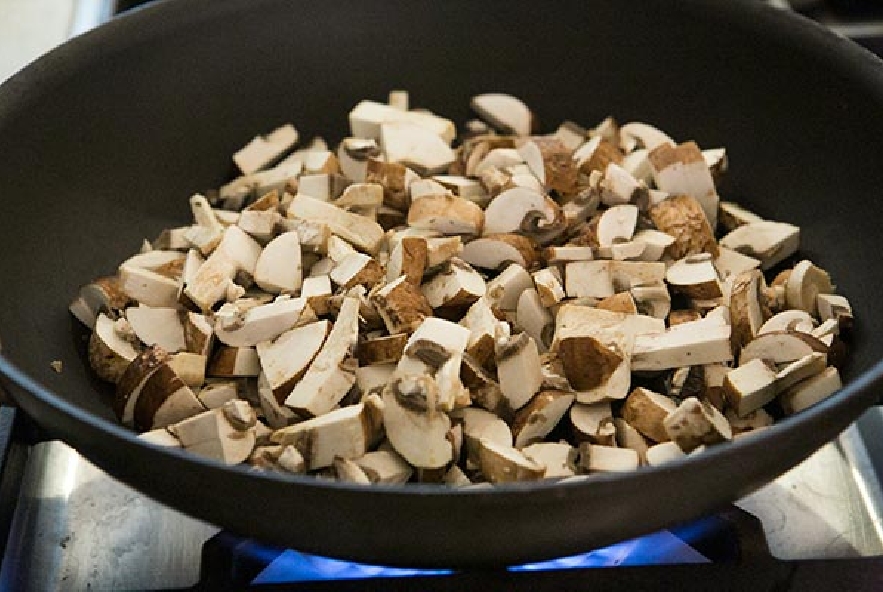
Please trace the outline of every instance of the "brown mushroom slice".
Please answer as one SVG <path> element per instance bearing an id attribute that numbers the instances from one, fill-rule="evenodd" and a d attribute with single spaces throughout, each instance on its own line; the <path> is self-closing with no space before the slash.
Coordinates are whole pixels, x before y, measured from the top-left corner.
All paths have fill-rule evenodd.
<path id="1" fill-rule="evenodd" d="M 471 304 L 486 293 L 487 288 L 485 281 L 480 274 L 467 263 L 459 258 L 452 258 L 443 272 L 438 274 L 421 287 L 426 300 L 432 308 L 465 306 Z"/>
<path id="2" fill-rule="evenodd" d="M 576 474 L 578 450 L 566 442 L 538 442 L 519 449 L 527 459 L 545 467 L 544 479 L 572 477 Z"/>
<path id="3" fill-rule="evenodd" d="M 671 310 L 671 297 L 666 285 L 664 282 L 655 282 L 650 284 L 633 286 L 629 291 L 639 312 L 657 319 L 667 319 Z"/>
<path id="4" fill-rule="evenodd" d="M 473 470 L 478 468 L 480 463 L 480 450 L 482 441 L 490 441 L 505 447 L 513 447 L 513 434 L 508 425 L 496 415 L 488 411 L 474 407 L 469 407 L 456 410 L 450 414 L 453 419 L 462 421 L 463 444 L 466 453 L 465 457 L 467 470 Z"/>
<path id="5" fill-rule="evenodd" d="M 736 275 L 730 290 L 729 302 L 733 329 L 733 341 L 736 347 L 744 346 L 758 335 L 765 321 L 763 293 L 764 280 L 760 270 L 752 269 L 740 273 Z"/>
<path id="6" fill-rule="evenodd" d="M 578 170 L 572 158 L 572 150 L 568 148 L 560 141 L 553 137 L 534 137 L 522 144 L 518 149 L 531 171 L 544 187 L 551 191 L 555 191 L 562 195 L 570 195 L 576 192 Z"/>
<path id="7" fill-rule="evenodd" d="M 516 413 L 512 426 L 512 433 L 514 437 L 514 446 L 519 449 L 542 440 L 552 431 L 571 406 L 574 400 L 574 394 L 557 391 L 540 391 L 530 401 Z"/>
<path id="8" fill-rule="evenodd" d="M 204 355 L 187 352 L 180 352 L 172 355 L 168 363 L 174 371 L 188 387 L 195 388 L 201 387 L 205 381 L 205 375 L 208 358 Z"/>
<path id="9" fill-rule="evenodd" d="M 118 276 L 111 276 L 97 279 L 81 288 L 78 297 L 71 305 L 70 310 L 75 317 L 86 325 L 89 329 L 94 330 L 95 325 L 98 314 L 116 309 L 124 308 L 129 301 L 129 297 L 122 291 Z"/>
<path id="10" fill-rule="evenodd" d="M 487 283 L 486 296 L 490 305 L 494 308 L 504 311 L 515 311 L 522 292 L 533 287 L 533 282 L 529 273 L 520 265 L 513 263 L 507 267 L 495 278 Z"/>
<path id="11" fill-rule="evenodd" d="M 362 253 L 354 252 L 343 257 L 329 274 L 331 280 L 343 289 L 347 290 L 357 285 L 363 285 L 370 289 L 384 280 L 385 272 L 379 263 L 373 258 Z"/>
<path id="12" fill-rule="evenodd" d="M 314 470 L 331 466 L 336 457 L 351 459 L 359 458 L 375 445 L 382 435 L 382 414 L 384 406 L 377 395 L 370 395 L 362 402 L 334 410 L 320 416 L 276 430 L 270 438 L 273 443 L 294 446 L 301 454 L 306 462 L 307 470 Z"/>
<path id="13" fill-rule="evenodd" d="M 257 377 L 260 372 L 260 360 L 254 347 L 238 347 L 220 346 L 210 360 L 206 372 L 207 376 L 228 378 L 237 377 Z"/>
<path id="14" fill-rule="evenodd" d="M 426 239 L 422 237 L 403 237 L 391 250 L 388 262 L 386 266 L 386 281 L 391 282 L 403 275 L 412 283 L 419 286 L 422 281 L 424 272 L 427 266 L 428 252 L 428 245 Z"/>
<path id="15" fill-rule="evenodd" d="M 853 322 L 853 315 L 851 305 L 845 297 L 834 294 L 819 294 L 817 297 L 817 306 L 820 319 L 824 322 L 832 319 L 836 320 L 841 331 L 851 329 Z"/>
<path id="16" fill-rule="evenodd" d="M 169 359 L 169 353 L 160 347 L 153 346 L 138 354 L 125 368 L 117 382 L 115 393 L 112 403 L 112 407 L 119 420 L 128 427 L 133 427 L 135 405 L 147 380 L 161 367 L 166 364 Z"/>
<path id="17" fill-rule="evenodd" d="M 624 361 L 624 352 L 614 345 L 607 345 L 598 337 L 588 334 L 564 337 L 557 340 L 557 352 L 562 364 L 564 373 L 572 387 L 578 391 L 585 391 L 607 385 L 615 371 Z"/>
<path id="18" fill-rule="evenodd" d="M 297 412 L 317 416 L 328 412 L 340 402 L 355 382 L 354 369 L 347 362 L 358 341 L 359 299 L 349 296 L 344 298 L 343 303 L 334 324 L 325 341 L 301 379 L 297 383 L 283 403 Z"/>
<path id="19" fill-rule="evenodd" d="M 667 441 L 652 446 L 647 449 L 646 454 L 647 464 L 651 466 L 659 466 L 663 464 L 684 458 L 686 455 L 679 445 L 673 441 Z"/>
<path id="20" fill-rule="evenodd" d="M 683 451 L 688 453 L 700 446 L 706 444 L 714 444 L 732 439 L 732 431 L 725 417 L 714 407 L 707 402 L 691 397 L 682 402 L 675 411 L 671 412 L 662 422 L 670 439 L 678 444 Z"/>
<path id="21" fill-rule="evenodd" d="M 591 261 L 578 261 L 570 262 L 565 265 L 565 290 L 568 297 L 575 298 L 589 297 L 598 298 L 605 298 L 615 294 L 611 261 L 604 260 L 593 260 Z"/>
<path id="22" fill-rule="evenodd" d="M 743 417 L 769 403 L 775 398 L 777 389 L 776 372 L 759 359 L 754 359 L 747 363 L 729 371 L 726 375 L 723 384 L 724 394 L 729 405 L 739 417 Z"/>
<path id="23" fill-rule="evenodd" d="M 326 224 L 330 228 L 331 232 L 368 254 L 375 255 L 379 250 L 384 234 L 382 227 L 364 216 L 346 211 L 331 204 L 303 195 L 296 195 L 290 205 L 288 211 L 288 216 Z"/>
<path id="24" fill-rule="evenodd" d="M 393 450 L 375 450 L 351 461 L 361 469 L 371 483 L 396 484 L 402 484 L 407 482 L 413 474 L 413 469 L 402 456 Z"/>
<path id="25" fill-rule="evenodd" d="M 814 352 L 827 353 L 828 347 L 818 339 L 809 334 L 797 331 L 777 331 L 763 334 L 758 336 L 742 348 L 739 359 L 739 365 L 743 365 L 754 359 L 760 359 L 770 363 L 777 364 L 790 363 Z"/>
<path id="26" fill-rule="evenodd" d="M 719 254 L 718 245 L 713 233 L 713 229 L 710 225 L 700 204 L 692 197 L 685 195 L 675 195 L 665 199 L 654 205 L 648 211 L 648 215 L 658 230 L 670 235 L 675 239 L 673 244 L 666 249 L 666 254 L 673 259 L 680 259 L 688 255 L 706 252 L 710 253 L 715 257 Z M 722 246 L 738 249 L 722 242 Z"/>
<path id="27" fill-rule="evenodd" d="M 234 303 L 225 304 L 217 313 L 214 331 L 219 341 L 231 347 L 252 347 L 261 342 L 274 339 L 284 332 L 298 325 L 314 321 L 316 317 L 305 298 L 295 298 L 281 297 L 270 303 L 251 307 L 244 310 Z"/>
<path id="28" fill-rule="evenodd" d="M 528 458 L 521 452 L 511 447 L 504 446 L 487 439 L 483 439 L 480 444 L 479 456 L 481 473 L 492 484 L 539 480 L 544 478 L 546 467 Z"/>
<path id="29" fill-rule="evenodd" d="M 557 268 L 551 267 L 534 272 L 532 276 L 541 304 L 546 307 L 550 307 L 555 305 L 565 298 L 566 294 L 564 289 L 560 272 Z"/>
<path id="30" fill-rule="evenodd" d="M 630 152 L 635 147 L 640 147 L 652 150 L 663 144 L 675 144 L 674 140 L 669 136 L 654 126 L 640 122 L 630 122 L 621 126 L 619 130 L 619 139 L 620 145 L 626 147 L 626 151 Z"/>
<path id="31" fill-rule="evenodd" d="M 514 187 L 501 193 L 490 202 L 485 210 L 484 234 L 522 233 L 535 239 L 542 243 L 564 229 L 565 221 L 560 207 L 552 200 L 543 194 L 528 188 Z"/>
<path id="32" fill-rule="evenodd" d="M 723 294 L 717 272 L 709 253 L 702 254 L 690 255 L 673 263 L 665 272 L 665 279 L 672 288 L 690 298 L 701 299 L 720 298 Z"/>
<path id="33" fill-rule="evenodd" d="M 387 284 L 379 290 L 372 292 L 369 298 L 376 308 L 390 334 L 403 333 L 409 333 L 413 331 L 422 323 L 425 318 L 433 316 L 432 310 L 423 292 L 403 275 L 396 280 Z"/>
<path id="34" fill-rule="evenodd" d="M 169 431 L 178 438 L 182 446 L 190 452 L 206 457 L 215 459 L 231 465 L 243 462 L 251 455 L 256 443 L 255 433 L 253 429 L 240 430 L 235 428 L 226 417 L 223 409 L 214 409 L 199 414 L 181 421 L 169 427 Z"/>
<path id="35" fill-rule="evenodd" d="M 526 136 L 530 135 L 533 117 L 528 107 L 519 99 L 511 95 L 500 93 L 484 93 L 473 97 L 470 102 L 471 107 L 481 118 L 504 134 L 510 134 L 518 136 Z"/>
<path id="36" fill-rule="evenodd" d="M 627 448 L 622 448 L 586 443 L 582 443 L 579 448 L 580 459 L 579 463 L 580 467 L 589 472 L 625 472 L 636 470 L 639 465 L 639 457 L 637 451 Z"/>
<path id="37" fill-rule="evenodd" d="M 614 143 L 601 136 L 593 136 L 579 146 L 574 149 L 572 156 L 575 166 L 582 175 L 589 176 L 594 172 L 604 172 L 609 164 L 621 164 L 624 159 L 623 154 Z"/>
<path id="38" fill-rule="evenodd" d="M 171 366 L 166 363 L 160 366 L 145 381 L 134 404 L 133 415 L 134 428 L 139 431 L 145 431 L 168 426 L 200 413 L 205 409 L 191 390 L 175 372 Z"/>
<path id="39" fill-rule="evenodd" d="M 785 310 L 771 317 L 757 330 L 757 335 L 779 331 L 786 331 L 790 330 L 810 333 L 815 329 L 816 323 L 811 314 L 801 309 Z"/>
<path id="40" fill-rule="evenodd" d="M 413 200 L 408 212 L 407 221 L 409 226 L 422 229 L 433 230 L 445 235 L 481 235 L 485 222 L 485 212 L 477 205 L 466 199 L 451 195 L 432 195 Z"/>
<path id="41" fill-rule="evenodd" d="M 498 342 L 495 355 L 500 387 L 504 396 L 513 410 L 517 410 L 525 406 L 539 389 L 543 381 L 542 370 L 537 346 L 535 341 L 525 333 L 519 333 L 502 342 Z"/>
<path id="42" fill-rule="evenodd" d="M 616 445 L 616 428 L 613 422 L 613 415 L 610 403 L 606 402 L 587 404 L 576 402 L 569 409 L 569 419 L 574 431 L 574 440 L 578 443 L 586 441 L 596 444 L 605 445 Z"/>
<path id="43" fill-rule="evenodd" d="M 391 335 L 362 340 L 358 345 L 357 356 L 360 364 L 365 365 L 393 363 L 398 361 L 403 354 L 408 340 L 408 335 L 403 333 Z"/>
<path id="44" fill-rule="evenodd" d="M 493 270 L 502 269 L 510 264 L 515 263 L 527 269 L 533 268 L 537 261 L 537 257 L 534 243 L 527 237 L 515 234 L 499 234 L 486 236 L 470 241 L 464 247 L 461 255 L 462 259 L 471 265 L 484 269 Z"/>
<path id="45" fill-rule="evenodd" d="M 450 463 L 453 457 L 453 447 L 447 436 L 451 423 L 448 415 L 435 409 L 435 402 L 438 396 L 438 388 L 433 377 L 424 375 L 417 377 L 399 377 L 387 385 L 383 392 L 383 423 L 387 437 L 394 448 L 408 463 L 415 467 L 427 469 L 441 468 Z"/>
<path id="46" fill-rule="evenodd" d="M 737 275 L 743 272 L 758 268 L 761 265 L 759 260 L 725 247 L 719 247 L 719 254 L 714 260 L 714 265 L 722 279 Z"/>
<path id="47" fill-rule="evenodd" d="M 462 240 L 460 236 L 454 236 L 452 237 L 433 237 L 427 238 L 427 251 L 426 270 L 436 270 L 461 253 L 463 246 Z"/>
<path id="48" fill-rule="evenodd" d="M 843 386 L 837 368 L 829 365 L 825 370 L 790 387 L 779 394 L 779 401 L 783 410 L 789 416 L 800 412 L 827 398 L 836 392 Z"/>
<path id="49" fill-rule="evenodd" d="M 597 302 L 596 308 L 626 314 L 639 314 L 635 299 L 630 292 L 621 292 Z"/>
<path id="50" fill-rule="evenodd" d="M 663 442 L 670 439 L 669 435 L 664 426 L 663 422 L 667 416 L 677 409 L 677 404 L 670 398 L 642 387 L 636 387 L 626 399 L 622 412 L 623 419 L 630 425 L 641 433 L 655 442 Z"/>
<path id="51" fill-rule="evenodd" d="M 283 403 L 296 384 L 304 375 L 323 345 L 331 330 L 331 323 L 325 319 L 290 329 L 273 338 L 258 343 L 256 349 L 263 371 L 266 375 L 267 380 L 279 403 Z"/>
<path id="52" fill-rule="evenodd" d="M 660 370 L 685 366 L 732 361 L 733 355 L 730 344 L 731 326 L 703 319 L 674 326 L 663 333 L 650 333 L 636 336 L 631 359 L 632 370 Z"/>
<path id="53" fill-rule="evenodd" d="M 447 142 L 434 132 L 421 125 L 407 122 L 395 121 L 380 124 L 380 145 L 386 157 L 387 162 L 399 163 L 412 168 L 421 175 L 430 175 L 445 172 L 455 159 L 455 154 Z"/>
<path id="54" fill-rule="evenodd" d="M 114 321 L 103 312 L 97 317 L 94 330 L 90 338 L 88 348 L 88 356 L 90 365 L 99 377 L 103 380 L 114 383 L 119 382 L 127 367 L 140 354 L 135 345 L 136 339 L 128 338 L 119 332 Z"/>
<path id="55" fill-rule="evenodd" d="M 280 232 L 294 232 L 298 235 L 298 239 L 302 251 L 302 255 L 306 253 L 326 253 L 327 243 L 332 234 L 329 226 L 322 222 L 318 222 L 296 218 L 285 218 L 278 223 Z M 309 267 L 302 257 L 301 268 Z"/>
<path id="56" fill-rule="evenodd" d="M 664 143 L 650 150 L 649 159 L 652 166 L 656 187 L 660 190 L 671 194 L 691 196 L 700 204 L 712 229 L 716 227 L 717 222 L 718 198 L 713 178 L 702 154 L 696 143 L 691 141 L 676 146 L 671 143 Z"/>
<path id="57" fill-rule="evenodd" d="M 434 376 L 436 389 L 436 408 L 445 411 L 451 411 L 454 407 L 468 403 L 468 394 L 465 390 L 459 377 L 463 354 L 469 338 L 469 330 L 452 322 L 437 318 L 427 318 L 414 332 L 408 340 L 404 353 L 397 365 L 397 375 L 402 376 L 412 376 L 427 375 Z"/>
<path id="58" fill-rule="evenodd" d="M 274 392 L 272 387 L 267 377 L 266 372 L 262 371 L 257 378 L 256 386 L 258 402 L 265 422 L 272 429 L 280 429 L 294 423 L 300 418 L 290 409 L 284 406 Z"/>
<path id="59" fill-rule="evenodd" d="M 626 170 L 614 162 L 609 162 L 604 170 L 604 176 L 599 180 L 600 198 L 601 202 L 608 206 L 615 207 L 621 205 L 646 203 L 648 190 L 644 183 L 636 179 Z"/>
<path id="60" fill-rule="evenodd" d="M 791 308 L 802 310 L 812 315 L 818 315 L 817 298 L 819 294 L 833 293 L 833 287 L 829 274 L 808 260 L 803 260 L 795 265 L 785 284 L 786 305 Z"/>
<path id="61" fill-rule="evenodd" d="M 203 311 L 208 312 L 220 300 L 226 297 L 229 288 L 237 272 L 241 271 L 253 276 L 261 250 L 261 246 L 237 226 L 230 226 L 225 229 L 223 238 L 215 250 L 197 270 L 192 280 L 185 283 L 183 291 L 184 296 Z"/>
<path id="62" fill-rule="evenodd" d="M 734 250 L 746 255 L 759 259 L 761 269 L 766 271 L 796 252 L 799 246 L 800 236 L 800 229 L 796 226 L 787 223 L 768 221 L 759 221 L 740 226 L 721 238 L 720 245 Z"/>
<path id="63" fill-rule="evenodd" d="M 646 453 L 649 447 L 649 440 L 622 418 L 613 418 L 613 424 L 615 427 L 615 442 L 618 447 L 634 449 L 638 454 L 641 465 L 647 465 Z"/>
<path id="64" fill-rule="evenodd" d="M 286 152 L 293 148 L 299 138 L 297 130 L 290 124 L 286 124 L 263 136 L 257 136 L 241 149 L 234 153 L 233 160 L 243 174 L 248 175 L 267 167 L 277 160 Z"/>
<path id="65" fill-rule="evenodd" d="M 456 175 L 435 175 L 433 180 L 441 185 L 455 195 L 469 200 L 480 205 L 485 205 L 489 199 L 482 185 L 478 180 Z"/>
<path id="66" fill-rule="evenodd" d="M 186 350 L 190 352 L 207 356 L 211 353 L 214 339 L 214 333 L 213 328 L 207 317 L 199 313 L 189 312 L 184 316 L 183 323 L 183 327 Z"/>
<path id="67" fill-rule="evenodd" d="M 255 283 L 267 292 L 276 293 L 292 293 L 300 289 L 302 281 L 301 247 L 298 232 L 289 231 L 281 234 L 272 240 L 265 246 L 257 260 L 254 275 Z"/>
<path id="68" fill-rule="evenodd" d="M 410 202 L 409 186 L 420 178 L 415 172 L 401 164 L 385 162 L 372 158 L 367 161 L 365 182 L 380 184 L 383 188 L 383 207 L 387 207 L 393 210 L 403 212 L 407 210 Z"/>
<path id="69" fill-rule="evenodd" d="M 763 218 L 739 205 L 735 203 L 726 201 L 720 201 L 718 209 L 718 218 L 720 223 L 727 231 L 731 231 L 741 226 L 752 223 L 758 222 L 762 222 Z"/>

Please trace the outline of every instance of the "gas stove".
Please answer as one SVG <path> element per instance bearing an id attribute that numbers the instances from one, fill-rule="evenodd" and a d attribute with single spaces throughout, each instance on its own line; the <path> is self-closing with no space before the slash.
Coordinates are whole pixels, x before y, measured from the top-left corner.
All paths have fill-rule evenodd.
<path id="1" fill-rule="evenodd" d="M 359 564 L 263 545 L 176 512 L 136 492 L 94 467 L 68 446 L 43 434 L 12 407 L 0 407 L 0 590 L 69 590 L 192 589 L 319 590 L 497 588 L 520 590 L 708 590 L 881 590 L 883 581 L 883 408 L 873 408 L 840 436 L 786 474 L 723 511 L 692 522 L 601 549 L 588 549 L 582 554 L 534 564 L 480 571 L 418 570 Z M 805 14 L 883 55 L 883 11 L 876 1 L 794 2 Z M 80 33 L 109 15 L 111 2 L 103 0 L 71 0 L 73 18 L 67 34 Z M 140 3 L 117 1 L 118 8 Z"/>

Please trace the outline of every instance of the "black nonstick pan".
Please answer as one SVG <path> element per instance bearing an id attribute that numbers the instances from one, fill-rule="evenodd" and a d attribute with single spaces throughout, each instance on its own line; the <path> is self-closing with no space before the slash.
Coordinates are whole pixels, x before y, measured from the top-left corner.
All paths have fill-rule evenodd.
<path id="1" fill-rule="evenodd" d="M 25 412 L 111 474 L 171 506 L 234 531 L 309 552 L 384 564 L 461 567 L 509 564 L 574 553 L 650 531 L 715 510 L 778 476 L 835 436 L 877 399 L 883 376 L 883 256 L 883 62 L 801 18 L 750 1 L 607 0 L 542 3 L 484 2 L 302 2 L 279 0 L 169 0 L 136 11 L 53 51 L 0 87 L 0 323 L 2 384 Z M 233 173 L 230 154 L 256 134 L 291 120 L 306 138 L 318 133 L 334 141 L 345 135 L 345 114 L 362 98 L 383 99 L 392 88 L 408 88 L 413 102 L 464 123 L 471 95 L 492 90 L 516 94 L 535 110 L 545 131 L 567 118 L 591 125 L 606 116 L 652 122 L 676 138 L 727 148 L 732 169 L 720 192 L 767 217 L 800 225 L 803 254 L 825 268 L 853 305 L 857 323 L 844 389 L 829 400 L 760 434 L 668 466 L 567 484 L 543 484 L 460 491 L 424 486 L 366 488 L 260 473 L 149 446 L 118 425 L 84 359 L 83 334 L 66 309 L 81 283 L 108 272 L 161 229 L 188 221 L 187 197 L 195 191 L 219 185 Z M 52 360 L 64 362 L 61 375 L 49 368 Z"/>

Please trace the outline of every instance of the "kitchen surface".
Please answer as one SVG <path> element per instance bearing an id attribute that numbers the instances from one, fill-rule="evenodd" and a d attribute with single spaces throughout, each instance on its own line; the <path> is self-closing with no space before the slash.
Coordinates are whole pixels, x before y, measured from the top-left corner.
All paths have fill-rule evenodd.
<path id="1" fill-rule="evenodd" d="M 433 589 L 471 585 L 502 586 L 528 590 L 598 588 L 628 591 L 665 583 L 670 589 L 694 589 L 697 580 L 708 577 L 724 578 L 740 588 L 796 590 L 883 589 L 883 444 L 877 436 L 883 432 L 883 410 L 877 407 L 802 464 L 720 514 L 651 535 L 581 555 L 493 572 L 469 573 L 393 569 L 348 563 L 266 546 L 223 531 L 161 505 L 106 476 L 62 442 L 47 439 L 12 407 L 0 407 L 0 539 L 5 539 L 0 566 L 0 590 L 222 589 L 252 585 L 259 590 L 285 582 L 293 589 L 357 589 L 361 578 L 384 578 L 384 589 Z M 0 81 L 57 44 L 102 22 L 114 11 L 114 3 L 106 0 L 0 0 Z M 856 3 L 801 2 L 801 9 L 866 46 L 883 49 L 883 11 Z"/>

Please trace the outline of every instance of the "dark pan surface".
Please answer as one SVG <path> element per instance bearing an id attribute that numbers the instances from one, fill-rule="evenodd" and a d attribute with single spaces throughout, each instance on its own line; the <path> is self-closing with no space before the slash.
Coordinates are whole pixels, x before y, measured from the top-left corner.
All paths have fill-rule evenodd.
<path id="1" fill-rule="evenodd" d="M 164 502 L 235 531 L 310 552 L 388 564 L 477 566 L 528 561 L 579 552 L 694 517 L 748 493 L 792 466 L 842 429 L 879 395 L 883 330 L 880 299 L 883 271 L 878 245 L 883 214 L 883 67 L 875 58 L 809 23 L 751 2 L 612 0 L 526 4 L 495 2 L 290 2 L 282 0 L 174 0 L 138 11 L 58 49 L 0 88 L 0 262 L 3 280 L 0 324 L 3 382 L 29 414 L 112 474 Z M 469 96 L 492 89 L 521 96 L 538 114 L 547 131 L 567 117 L 590 125 L 607 115 L 653 122 L 680 140 L 695 139 L 704 147 L 727 146 L 732 169 L 721 193 L 769 217 L 796 223 L 803 229 L 803 253 L 830 271 L 840 291 L 852 301 L 858 321 L 848 387 L 831 400 L 760 435 L 676 464 L 623 476 L 602 476 L 585 483 L 453 492 L 424 487 L 361 489 L 303 479 L 260 475 L 144 445 L 113 421 L 82 361 L 82 337 L 66 308 L 82 282 L 105 273 L 164 227 L 186 222 L 187 196 L 220 183 L 232 173 L 230 154 L 255 134 L 291 120 L 306 138 L 321 133 L 334 142 L 345 134 L 345 114 L 361 98 L 382 99 L 391 88 L 409 88 L 413 102 L 465 122 Z M 49 369 L 52 359 L 65 363 L 60 376 Z"/>

